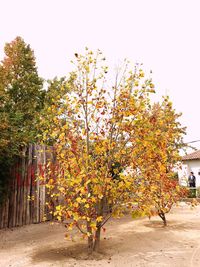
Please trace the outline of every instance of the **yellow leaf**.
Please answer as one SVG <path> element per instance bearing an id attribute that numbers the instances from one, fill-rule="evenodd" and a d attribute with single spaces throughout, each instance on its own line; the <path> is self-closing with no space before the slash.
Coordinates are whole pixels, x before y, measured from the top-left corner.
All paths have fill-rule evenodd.
<path id="1" fill-rule="evenodd" d="M 89 232 L 87 232 L 87 236 L 90 237 L 92 234 Z"/>
<path id="2" fill-rule="evenodd" d="M 61 205 L 57 205 L 59 206 L 56 206 L 56 211 L 60 211 L 61 209 Z"/>
<path id="3" fill-rule="evenodd" d="M 100 193 L 98 196 L 99 199 L 102 199 L 103 197 L 102 193 L 101 195 Z"/>
<path id="4" fill-rule="evenodd" d="M 77 221 L 79 220 L 79 217 L 77 213 L 75 213 L 74 215 L 73 213 L 74 220 Z"/>
<path id="5" fill-rule="evenodd" d="M 74 207 L 77 208 L 79 206 L 77 202 L 75 204 L 74 202 Z"/>
<path id="6" fill-rule="evenodd" d="M 79 203 L 81 203 L 81 198 L 79 197 L 75 199 L 77 200 L 76 201 Z"/>
<path id="7" fill-rule="evenodd" d="M 96 202 L 96 198 L 92 197 L 91 200 L 94 204 Z"/>
<path id="8" fill-rule="evenodd" d="M 98 216 L 96 219 L 97 222 L 101 222 L 103 219 L 103 217 L 102 216 Z"/>
<path id="9" fill-rule="evenodd" d="M 57 218 L 60 222 L 61 220 L 61 216 L 57 216 Z"/>

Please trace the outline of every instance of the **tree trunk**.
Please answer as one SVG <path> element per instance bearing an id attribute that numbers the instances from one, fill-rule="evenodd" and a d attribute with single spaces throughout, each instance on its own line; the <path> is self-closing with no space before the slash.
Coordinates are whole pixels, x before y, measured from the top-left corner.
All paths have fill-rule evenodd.
<path id="1" fill-rule="evenodd" d="M 89 237 L 88 235 L 88 254 L 92 254 L 93 250 L 93 239 L 92 230 L 89 222 L 87 222 L 87 233 L 91 234 L 90 235 Z"/>
<path id="2" fill-rule="evenodd" d="M 96 227 L 98 228 L 97 229 L 95 235 L 94 247 L 93 250 L 97 252 L 99 251 L 100 245 L 100 239 L 101 229 L 100 225 Z"/>
<path id="3" fill-rule="evenodd" d="M 93 250 L 93 238 L 94 237 L 90 236 L 88 238 L 88 254 L 92 254 Z"/>
<path id="4" fill-rule="evenodd" d="M 166 225 L 167 227 L 167 222 L 166 217 L 164 212 L 162 212 L 158 213 L 158 214 L 162 220 L 165 227 Z"/>

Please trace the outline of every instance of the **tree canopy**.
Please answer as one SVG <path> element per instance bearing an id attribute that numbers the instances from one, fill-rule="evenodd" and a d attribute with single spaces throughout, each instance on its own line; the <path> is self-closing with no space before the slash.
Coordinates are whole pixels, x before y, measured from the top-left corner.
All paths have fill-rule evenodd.
<path id="1" fill-rule="evenodd" d="M 54 163 L 48 162 L 48 186 L 51 196 L 59 202 L 54 213 L 60 221 L 71 220 L 67 225 L 68 230 L 77 227 L 84 236 L 88 238 L 88 248 L 90 252 L 99 248 L 100 232 L 110 217 L 122 217 L 124 210 L 132 210 L 135 203 L 141 203 L 142 196 L 148 189 L 152 193 L 150 205 L 155 204 L 153 192 L 153 188 L 160 182 L 160 176 L 167 184 L 171 180 L 172 167 L 178 158 L 178 145 L 181 145 L 181 137 L 184 132 L 176 121 L 177 116 L 171 108 L 171 104 L 166 100 L 160 105 L 151 105 L 150 95 L 154 92 L 154 86 L 151 78 L 147 78 L 141 68 L 137 67 L 132 70 L 126 61 L 117 74 L 113 85 L 108 86 L 106 78 L 109 69 L 105 64 L 105 58 L 99 50 L 95 53 L 86 49 L 84 55 L 75 54 L 74 71 L 70 73 L 67 83 L 71 90 L 60 96 L 58 90 L 57 101 L 49 106 L 48 112 L 52 116 L 44 117 L 43 122 L 46 127 L 43 136 L 45 142 L 53 141 L 57 161 Z M 137 207 L 150 208 L 146 201 Z M 170 174 L 165 175 L 170 165 Z M 163 191 L 165 198 L 168 192 Z M 62 86 L 59 91 L 62 92 Z"/>

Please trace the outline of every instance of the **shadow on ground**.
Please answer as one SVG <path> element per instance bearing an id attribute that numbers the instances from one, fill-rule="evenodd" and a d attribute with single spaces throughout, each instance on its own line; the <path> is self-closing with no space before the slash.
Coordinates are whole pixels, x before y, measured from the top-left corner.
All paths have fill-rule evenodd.
<path id="1" fill-rule="evenodd" d="M 198 229 L 199 225 L 199 222 L 182 222 L 174 220 L 169 220 L 169 221 L 166 227 L 164 227 L 162 221 L 152 220 L 149 221 L 144 223 L 143 225 L 146 227 L 154 229 L 158 229 L 163 230 L 167 232 L 171 231 L 172 230 L 179 230 L 183 231 L 194 230 Z"/>
<path id="2" fill-rule="evenodd" d="M 47 246 L 42 248 L 42 249 L 38 248 L 32 255 L 32 262 L 36 263 L 41 262 L 53 262 L 60 261 L 58 262 L 64 261 L 62 262 L 67 261 L 74 259 L 79 260 L 96 260 L 96 261 L 104 259 L 107 257 L 109 258 L 110 256 L 108 253 L 101 249 L 99 253 L 94 252 L 92 255 L 88 255 L 87 248 L 87 243 L 83 244 L 77 243 L 77 244 L 65 246 L 64 245 L 57 247 L 51 247 Z M 102 242 L 102 248 L 103 246 L 103 240 Z"/>

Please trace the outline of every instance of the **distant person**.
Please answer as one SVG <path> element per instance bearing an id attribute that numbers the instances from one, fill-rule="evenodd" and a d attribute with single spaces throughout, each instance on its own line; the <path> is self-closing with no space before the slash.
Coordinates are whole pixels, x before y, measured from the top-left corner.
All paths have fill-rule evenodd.
<path id="1" fill-rule="evenodd" d="M 196 187 L 196 177 L 195 177 L 193 172 L 191 172 L 188 178 L 189 186 L 190 187 Z"/>

